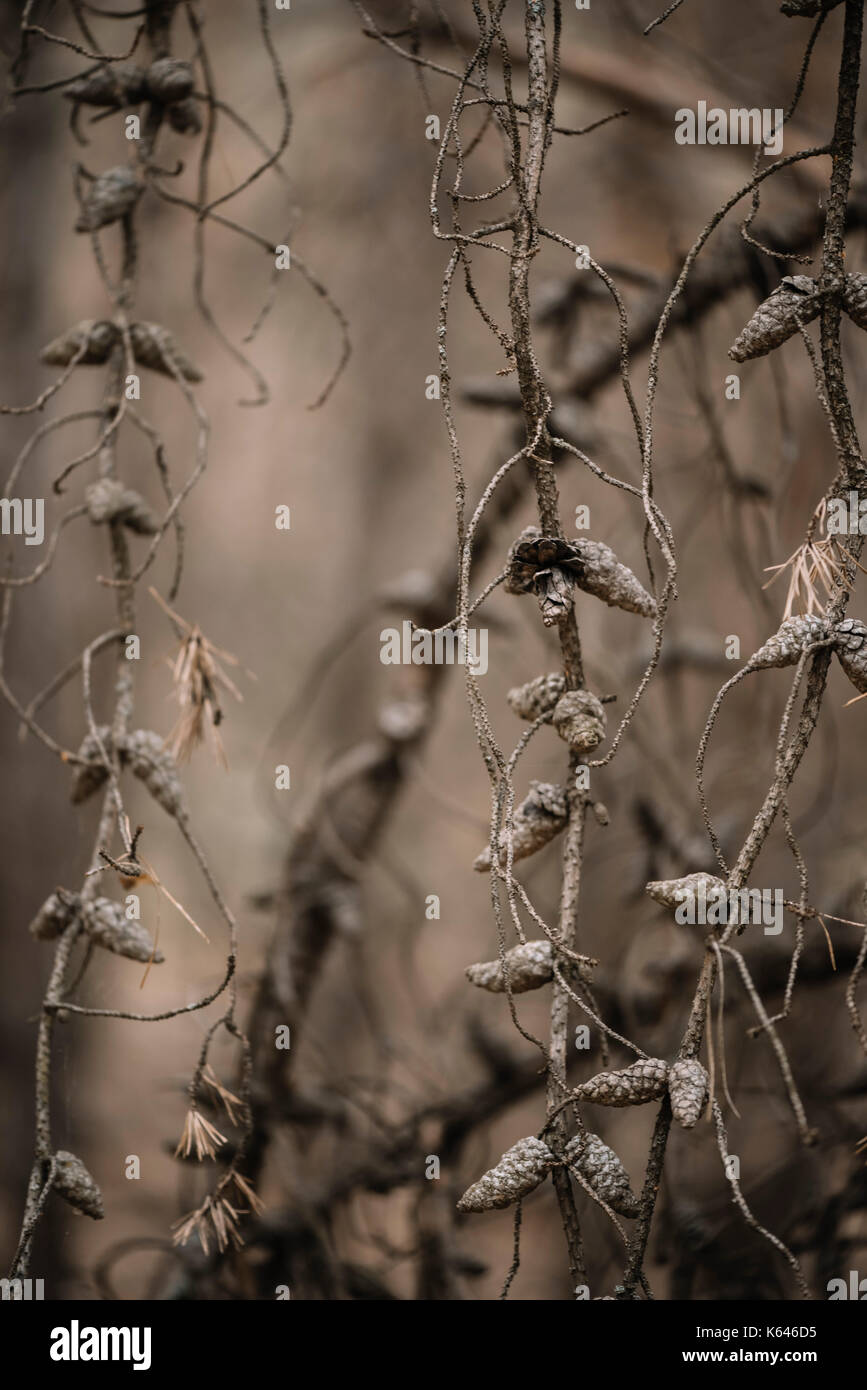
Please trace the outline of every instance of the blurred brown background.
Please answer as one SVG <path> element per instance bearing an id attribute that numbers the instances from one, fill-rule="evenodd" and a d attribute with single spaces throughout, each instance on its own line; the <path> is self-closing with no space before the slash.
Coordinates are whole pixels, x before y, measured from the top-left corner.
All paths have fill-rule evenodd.
<path id="1" fill-rule="evenodd" d="M 232 204 L 232 215 L 298 250 L 348 317 L 354 355 L 325 407 L 308 411 L 340 355 L 334 318 L 296 274 L 281 280 L 276 306 L 249 351 L 271 386 L 271 403 L 258 410 L 237 405 L 250 385 L 196 313 L 192 292 L 192 216 L 147 195 L 141 210 L 139 314 L 166 325 L 207 375 L 200 397 L 213 423 L 209 469 L 186 506 L 186 572 L 176 608 L 258 677 L 239 676 L 245 703 L 226 702 L 227 775 L 200 749 L 186 775 L 194 823 L 241 924 L 241 1018 L 245 1018 L 273 922 L 252 900 L 276 886 L 290 830 L 329 764 L 374 728 L 378 703 L 402 691 L 405 675 L 379 663 L 380 629 L 401 619 L 374 606 L 381 588 L 409 569 L 437 572 L 454 552 L 452 478 L 440 406 L 425 399 L 425 377 L 436 370 L 436 314 L 447 250 L 431 236 L 427 202 L 436 146 L 423 137 L 426 114 L 447 115 L 451 83 L 429 75 L 430 106 L 409 66 L 363 35 L 357 14 L 339 0 L 301 1 L 272 20 L 295 111 L 286 187 L 265 177 Z M 617 759 L 593 784 L 612 820 L 590 830 L 580 947 L 597 957 L 611 1020 L 656 1056 L 679 1040 L 702 948 L 642 894 L 645 880 L 700 868 L 663 843 L 654 823 L 707 859 L 693 775 L 694 753 L 714 692 L 736 667 L 723 658 L 725 637 L 737 633 L 745 659 L 780 622 L 785 579 L 762 598 L 763 569 L 792 553 L 834 469 L 833 450 L 800 344 L 740 369 L 741 400 L 726 401 L 727 349 L 779 271 L 758 256 L 753 282 L 671 337 L 664 349 L 656 429 L 657 498 L 674 525 L 681 575 L 667 642 L 687 656 L 661 670 Z M 372 1097 L 389 1119 L 486 1077 L 478 1030 L 527 1061 L 531 1047 L 513 1031 L 504 999 L 470 990 L 463 967 L 497 954 L 487 881 L 470 867 L 487 838 L 489 788 L 456 671 L 363 879 L 364 932 L 330 951 L 294 1065 L 309 1090 Z M 749 149 L 676 146 L 674 110 L 698 102 L 787 107 L 810 25 L 781 18 L 772 0 L 688 3 L 651 39 L 640 36 L 656 7 L 636 0 L 564 11 L 564 73 L 557 119 L 577 127 L 625 106 L 632 114 L 584 137 L 556 139 L 545 177 L 544 220 L 613 268 L 631 310 L 648 291 L 648 276 L 668 285 L 706 218 L 750 173 Z M 57 1141 L 83 1156 L 104 1190 L 107 1220 L 93 1225 L 52 1202 L 32 1267 L 57 1298 L 94 1297 L 93 1264 L 117 1240 L 165 1233 L 188 1202 L 169 1150 L 183 1123 L 185 1084 L 213 1010 L 158 1025 L 75 1019 L 59 1030 L 54 1124 Z M 818 926 L 807 925 L 814 980 L 801 984 L 784 1035 L 820 1147 L 800 1150 L 768 1042 L 745 1038 L 751 1009 L 734 974 L 726 994 L 729 1085 L 742 1116 L 729 1131 L 757 1217 L 786 1239 L 804 1241 L 814 1282 L 847 1272 L 825 1264 L 867 1237 L 853 1141 L 864 1130 L 863 1063 Z M 89 148 L 79 151 L 66 129 L 67 103 L 53 95 L 21 97 L 5 117 L 0 192 L 3 399 L 30 401 L 50 380 L 36 353 L 67 326 L 109 310 L 86 238 L 74 235 L 73 161 L 96 171 L 127 157 L 118 116 L 88 128 Z M 78 884 L 91 848 L 97 810 L 69 806 L 67 775 L 2 709 L 2 875 L 0 1245 L 14 1249 L 31 1155 L 34 1024 L 51 948 L 28 937 L 26 925 L 52 887 Z M 707 1123 L 671 1142 L 650 1273 L 660 1295 L 791 1297 L 783 1263 L 735 1213 Z M 817 906 L 857 919 L 863 878 L 864 708 L 834 668 L 822 720 L 791 798 Z M 156 1010 L 195 999 L 220 973 L 224 941 L 195 868 L 169 821 L 132 788 L 130 805 L 147 817 L 147 855 L 196 920 L 214 929 L 207 947 L 163 899 L 159 940 L 167 958 L 140 992 L 138 967 L 106 955 L 89 973 L 82 997 L 93 1006 Z M 79 521 L 65 533 L 51 574 L 16 599 L 8 644 L 8 678 L 24 702 L 111 620 L 104 533 Z M 708 794 L 728 852 L 736 851 L 765 792 L 789 676 L 773 672 L 743 683 L 724 709 L 709 751 Z M 636 484 L 641 474 L 628 414 L 616 379 L 586 403 L 570 401 L 563 385 L 588 344 L 617 334 L 612 307 L 592 298 L 539 335 L 545 369 L 594 461 Z M 465 381 L 494 381 L 502 356 L 465 298 L 456 292 L 448 338 L 471 503 L 509 450 L 508 413 L 461 400 Z M 357 1194 L 335 1214 L 330 1236 L 346 1260 L 375 1271 L 396 1296 L 417 1297 L 411 1187 Z M 219 93 L 270 141 L 281 123 L 251 6 L 213 0 L 204 8 Z M 483 689 L 505 748 L 522 733 L 502 694 L 558 661 L 531 601 L 496 593 L 486 608 L 491 663 Z M 241 237 L 209 227 L 206 287 L 220 324 L 235 343 L 249 330 L 268 288 L 268 258 Z M 649 646 L 643 622 L 578 596 L 589 685 L 627 704 Z M 643 575 L 641 509 L 567 460 L 559 471 L 567 535 L 577 504 L 591 505 L 591 533 Z M 569 1298 L 571 1291 L 554 1194 L 547 1185 L 527 1203 L 517 1298 Z M 280 1211 L 365 1137 L 362 1107 L 348 1133 L 317 1132 L 273 1148 L 263 1196 Z M 171 630 L 142 587 L 137 723 L 167 734 L 174 720 L 164 657 L 174 651 Z M 506 1212 L 462 1222 L 456 1244 L 479 1265 L 459 1271 L 463 1297 L 496 1298 L 511 1256 L 511 1217 Z M 543 1123 L 539 1089 L 473 1132 L 446 1184 L 455 1197 L 508 1146 Z M 787 150 L 828 138 L 839 47 L 840 11 L 827 21 Z M 756 236 L 818 204 L 827 160 L 766 184 Z M 172 384 L 149 374 L 143 407 L 165 433 L 176 478 L 192 466 L 192 426 Z M 81 493 L 81 471 L 60 500 L 49 491 L 56 468 L 92 438 L 84 424 L 46 442 L 28 468 L 52 520 Z M 640 1186 L 654 1109 L 600 1116 L 598 1127 Z M 748 949 L 770 1010 L 779 1006 L 793 936 L 789 919 L 782 940 L 754 938 Z M 211 166 L 215 194 L 237 182 L 257 155 L 245 138 L 222 120 Z M 591 1210 L 592 1292 L 606 1292 L 620 1265 L 616 1233 Z M 559 856 L 549 848 L 519 874 L 548 922 L 556 915 Z M 797 895 L 797 872 L 776 829 L 753 881 Z M 76 749 L 85 730 L 76 682 L 45 715 L 59 742 Z M 300 713 L 284 717 L 321 651 L 354 613 L 358 621 Z M 157 478 L 140 439 L 125 435 L 121 474 L 158 506 Z M 558 780 L 565 764 L 560 742 L 544 733 L 524 757 L 521 776 Z M 117 1265 L 114 1285 L 124 1298 L 152 1293 L 153 1253 L 139 1252 Z M 569 253 L 546 247 L 534 273 L 540 296 L 576 279 Z M 481 295 L 504 318 L 505 261 L 475 257 Z M 473 589 L 500 569 L 510 540 L 533 516 L 529 496 L 509 521 Z M 500 147 L 493 137 L 474 155 L 473 190 L 501 181 Z M 69 410 L 98 402 L 101 372 L 80 370 L 61 398 Z M 191 195 L 195 144 L 169 132 L 158 157 L 189 164 L 175 184 Z M 850 389 L 857 409 L 865 399 L 863 341 L 846 325 Z M 519 1001 L 525 1027 L 546 1034 L 547 990 Z M 4 419 L 6 471 L 33 421 Z M 424 52 L 455 61 L 432 10 Z M 173 559 L 169 543 L 148 579 L 166 593 Z M 831 924 L 842 968 L 859 933 Z M 38 68 L 49 76 L 73 72 L 77 58 L 61 53 Z M 863 232 L 850 233 L 849 268 L 865 269 Z M 3 50 L 13 50 L 17 6 L 3 10 Z M 459 0 L 442 5 L 463 33 L 473 16 Z M 291 765 L 292 791 L 273 793 L 273 767 Z M 597 1051 L 575 1055 L 576 1076 L 598 1068 Z M 402 5 L 376 11 L 384 25 L 402 28 Z M 638 355 L 631 376 L 642 401 L 647 354 Z M 291 532 L 274 529 L 274 508 L 291 506 Z M 440 895 L 441 920 L 425 920 L 425 895 Z M 128 1154 L 142 1157 L 141 1181 L 123 1177 Z M 100 29 L 107 46 L 123 47 L 117 24 Z M 520 5 L 507 28 L 520 48 Z M 192 51 L 180 23 L 177 52 Z"/>

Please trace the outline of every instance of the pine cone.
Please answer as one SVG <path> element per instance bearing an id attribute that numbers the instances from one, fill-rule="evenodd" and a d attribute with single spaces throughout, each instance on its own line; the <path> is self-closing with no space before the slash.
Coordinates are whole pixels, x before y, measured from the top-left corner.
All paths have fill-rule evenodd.
<path id="1" fill-rule="evenodd" d="M 709 1088 L 708 1074 L 702 1064 L 696 1059 L 674 1061 L 669 1070 L 668 1081 L 673 1117 L 683 1127 L 687 1129 L 694 1127 L 703 1109 Z"/>
<path id="2" fill-rule="evenodd" d="M 505 952 L 509 982 L 513 993 L 523 993 L 548 983 L 553 977 L 553 949 L 549 940 L 536 940 L 520 944 Z M 505 993 L 505 982 L 501 961 L 497 960 L 470 965 L 465 972 L 468 979 L 475 986 L 497 993 Z"/>
<path id="3" fill-rule="evenodd" d="M 843 308 L 852 321 L 860 328 L 867 329 L 867 275 L 860 273 L 850 273 L 845 276 L 843 299 Z"/>
<path id="4" fill-rule="evenodd" d="M 182 786 L 178 777 L 175 759 L 158 734 L 147 730 L 138 730 L 120 739 L 118 751 L 121 768 L 129 768 L 144 784 L 156 801 L 172 816 L 185 815 L 185 806 Z M 102 787 L 109 776 L 104 765 L 97 761 L 101 756 L 99 745 L 93 735 L 88 733 L 79 750 L 80 757 L 90 760 L 87 765 L 76 767 L 71 796 L 73 804 L 81 804 Z M 109 726 L 103 726 L 98 731 L 103 746 L 110 758 L 114 747 Z"/>
<path id="5" fill-rule="evenodd" d="M 549 940 L 533 940 L 513 947 L 505 953 L 512 992 L 517 994 L 538 988 L 552 980 L 555 956 L 552 944 Z M 499 959 L 472 965 L 466 968 L 466 976 L 473 985 L 495 993 L 505 993 L 505 983 L 501 963 Z M 567 977 L 571 970 L 585 983 L 592 983 L 592 968 L 596 963 L 591 957 L 582 957 L 579 963 L 563 958 L 562 967 Z"/>
<path id="6" fill-rule="evenodd" d="M 78 358 L 78 365 L 103 365 L 108 359 L 109 355 L 119 336 L 116 326 L 109 321 L 84 320 L 54 340 L 39 352 L 39 360 L 47 365 L 67 367 L 84 348 L 83 355 Z"/>
<path id="7" fill-rule="evenodd" d="M 808 275 L 785 276 L 771 296 L 761 303 L 746 326 L 729 351 L 729 355 L 735 362 L 742 362 L 765 355 L 780 345 L 798 331 L 799 323 L 807 323 L 819 314 L 822 300 L 815 280 Z"/>
<path id="8" fill-rule="evenodd" d="M 137 322 L 130 325 L 130 335 L 134 356 L 137 363 L 168 376 L 175 378 L 175 371 L 186 381 L 195 383 L 203 380 L 203 374 L 179 349 L 171 333 L 157 323 Z"/>
<path id="9" fill-rule="evenodd" d="M 149 933 L 139 920 L 127 919 L 124 908 L 119 904 L 107 898 L 101 897 L 84 905 L 82 916 L 83 923 L 93 940 L 100 946 L 114 953 L 139 962 L 163 963 L 165 959 L 161 951 L 155 949 Z"/>
<path id="10" fill-rule="evenodd" d="M 509 551 L 505 590 L 516 595 L 535 591 L 545 626 L 552 626 L 568 614 L 573 604 L 573 578 L 559 565 L 558 560 L 569 561 L 571 553 L 569 543 L 561 538 L 545 537 L 538 526 L 526 527 Z"/>
<path id="11" fill-rule="evenodd" d="M 554 709 L 552 722 L 559 736 L 573 749 L 579 752 L 591 751 L 601 742 L 605 735 L 606 721 L 603 706 L 596 696 L 586 690 L 564 692 Z"/>
<path id="12" fill-rule="evenodd" d="M 143 190 L 143 185 L 130 166 L 123 165 L 108 170 L 91 183 L 83 199 L 81 212 L 74 229 L 79 232 L 92 232 L 121 219 L 134 207 Z"/>
<path id="13" fill-rule="evenodd" d="M 867 625 L 857 619 L 847 618 L 834 626 L 835 649 L 842 668 L 859 693 L 867 693 Z"/>
<path id="14" fill-rule="evenodd" d="M 626 1217 L 635 1217 L 638 1211 L 638 1201 L 631 1189 L 628 1173 L 616 1153 L 595 1134 L 581 1133 L 570 1140 L 565 1149 L 565 1156 L 588 1182 L 601 1199 L 616 1212 Z"/>
<path id="15" fill-rule="evenodd" d="M 577 539 L 570 543 L 581 566 L 575 577 L 578 587 L 595 596 L 607 604 L 641 616 L 652 617 L 656 615 L 656 603 L 631 570 L 619 561 L 614 551 L 603 542 L 586 539 Z"/>
<path id="16" fill-rule="evenodd" d="M 103 1219 L 104 1213 L 101 1192 L 88 1170 L 78 1157 L 68 1151 L 60 1150 L 55 1154 L 56 1166 L 53 1188 L 73 1207 L 94 1219 Z"/>
<path id="17" fill-rule="evenodd" d="M 656 611 L 655 602 L 628 567 L 622 565 L 613 551 L 603 542 L 580 538 L 572 541 L 543 536 L 538 526 L 529 526 L 510 549 L 505 587 L 508 592 L 518 594 L 535 590 L 543 610 L 543 618 L 548 626 L 556 618 L 549 616 L 565 604 L 565 612 L 571 605 L 571 585 L 575 584 L 606 603 L 643 616 L 653 616 Z"/>
<path id="18" fill-rule="evenodd" d="M 462 1212 L 476 1212 L 507 1207 L 536 1188 L 541 1183 L 556 1161 L 553 1154 L 546 1144 L 533 1136 L 520 1140 L 503 1155 L 495 1167 L 487 1172 L 463 1194 L 456 1208 Z"/>
<path id="19" fill-rule="evenodd" d="M 665 1093 L 668 1067 L 664 1060 L 653 1058 L 641 1058 L 622 1071 L 603 1071 L 576 1088 L 574 1094 L 576 1099 L 616 1107 L 640 1105 L 660 1098 Z"/>
<path id="20" fill-rule="evenodd" d="M 826 621 L 818 615 L 802 615 L 788 618 L 782 624 L 777 633 L 766 641 L 763 645 L 750 659 L 747 665 L 750 670 L 787 666 L 796 664 L 805 650 L 814 644 L 826 639 L 829 633 Z"/>
<path id="21" fill-rule="evenodd" d="M 43 940 L 53 939 L 61 935 L 80 910 L 80 898 L 75 894 L 59 890 L 49 896 L 29 926 L 29 931 L 36 939 Z"/>
<path id="22" fill-rule="evenodd" d="M 146 79 L 148 95 L 153 100 L 167 105 L 188 98 L 193 90 L 194 83 L 192 67 L 188 62 L 170 57 L 163 57 L 154 61 L 147 70 Z"/>
<path id="23" fill-rule="evenodd" d="M 727 892 L 726 884 L 719 877 L 703 872 L 696 872 L 677 879 L 648 882 L 645 890 L 651 898 L 663 906 L 670 908 L 676 908 L 686 902 L 691 898 L 696 899 L 702 892 L 705 898 L 722 891 Z"/>
<path id="24" fill-rule="evenodd" d="M 145 71 L 135 63 L 119 62 L 107 66 L 101 67 L 69 84 L 63 91 L 63 97 L 76 103 L 100 107 L 117 108 L 128 105 L 137 105 L 146 98 Z"/>
<path id="25" fill-rule="evenodd" d="M 126 487 L 116 479 L 102 478 L 89 485 L 85 491 L 85 500 L 89 518 L 94 525 L 114 521 L 118 521 L 137 534 L 153 535 L 159 531 L 159 521 L 150 507 L 138 493 Z"/>
<path id="26" fill-rule="evenodd" d="M 506 695 L 507 703 L 519 718 L 532 722 L 544 714 L 550 713 L 565 690 L 565 678 L 562 673 L 554 672 L 538 677 L 522 686 L 511 689 Z"/>
<path id="27" fill-rule="evenodd" d="M 565 789 L 557 785 L 535 781 L 531 781 L 529 794 L 513 813 L 513 861 L 527 857 L 541 848 L 563 830 L 568 822 L 569 810 Z M 491 850 L 490 845 L 476 858 L 473 868 L 477 871 L 482 872 L 491 868 Z M 500 861 L 503 865 L 506 860 L 506 845 L 501 831 Z"/>

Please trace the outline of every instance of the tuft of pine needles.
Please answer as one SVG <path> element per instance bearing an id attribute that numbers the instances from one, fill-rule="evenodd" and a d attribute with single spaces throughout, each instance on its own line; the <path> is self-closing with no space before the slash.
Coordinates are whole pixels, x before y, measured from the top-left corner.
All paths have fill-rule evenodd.
<path id="1" fill-rule="evenodd" d="M 196 747 L 209 739 L 216 761 L 228 771 L 228 762 L 219 729 L 223 719 L 220 691 L 227 691 L 239 702 L 243 702 L 243 695 L 224 669 L 222 663 L 235 667 L 240 664 L 233 654 L 214 645 L 204 634 L 199 626 L 188 623 L 168 605 L 152 585 L 148 591 L 170 618 L 179 639 L 179 647 L 174 659 L 167 659 L 172 675 L 173 692 L 181 713 L 165 743 L 179 764 L 187 763 Z"/>

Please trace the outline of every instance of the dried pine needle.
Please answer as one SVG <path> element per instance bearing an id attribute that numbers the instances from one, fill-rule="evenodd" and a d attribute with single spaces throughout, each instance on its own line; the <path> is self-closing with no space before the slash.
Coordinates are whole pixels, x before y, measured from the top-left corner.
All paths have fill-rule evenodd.
<path id="1" fill-rule="evenodd" d="M 229 1121 L 234 1124 L 238 1122 L 235 1112 L 235 1106 L 240 1110 L 242 1102 L 236 1095 L 224 1087 L 214 1072 L 210 1064 L 206 1064 L 202 1076 L 202 1081 L 215 1092 L 225 1108 Z"/>
<path id="2" fill-rule="evenodd" d="M 239 702 L 243 702 L 243 695 L 223 668 L 223 663 L 236 668 L 239 663 L 235 656 L 210 642 L 199 627 L 188 623 L 169 607 L 155 588 L 148 590 L 169 617 L 179 637 L 180 645 L 174 661 L 169 660 L 175 697 L 181 712 L 174 727 L 166 740 L 166 745 L 180 765 L 188 760 L 195 748 L 209 738 L 216 760 L 227 770 L 228 763 L 218 728 L 224 718 L 219 696 L 220 689 L 227 691 Z M 248 676 L 255 679 L 251 672 L 247 671 Z"/>
<path id="3" fill-rule="evenodd" d="M 187 1112 L 181 1138 L 175 1151 L 175 1156 L 187 1158 L 195 1150 L 196 1159 L 201 1162 L 204 1157 L 211 1159 L 216 1158 L 216 1150 L 226 1142 L 226 1137 L 204 1116 L 193 1106 Z"/>

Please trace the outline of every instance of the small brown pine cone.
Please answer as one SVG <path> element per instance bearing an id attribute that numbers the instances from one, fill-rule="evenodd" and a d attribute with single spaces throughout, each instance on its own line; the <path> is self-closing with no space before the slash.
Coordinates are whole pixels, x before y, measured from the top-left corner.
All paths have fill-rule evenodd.
<path id="1" fill-rule="evenodd" d="M 146 81 L 148 95 L 153 100 L 167 105 L 188 98 L 192 92 L 194 84 L 192 66 L 186 61 L 170 57 L 163 57 L 154 61 L 147 70 Z"/>
<path id="2" fill-rule="evenodd" d="M 155 950 L 150 934 L 140 921 L 127 919 L 124 908 L 120 904 L 101 896 L 83 907 L 82 919 L 85 927 L 93 940 L 101 947 L 114 953 L 139 962 L 163 963 L 164 957 L 161 951 Z"/>
<path id="3" fill-rule="evenodd" d="M 822 299 L 815 280 L 808 276 L 798 275 L 784 278 L 771 296 L 760 304 L 750 320 L 729 351 L 729 355 L 735 362 L 742 362 L 765 355 L 777 347 L 798 331 L 799 323 L 807 323 L 817 316 L 821 308 Z"/>
<path id="4" fill-rule="evenodd" d="M 176 761 L 158 734 L 148 730 L 138 730 L 126 736 L 121 752 L 122 763 L 129 766 L 134 775 L 142 781 L 155 800 L 172 816 L 185 815 L 185 806 L 183 790 L 177 771 Z"/>
<path id="5" fill-rule="evenodd" d="M 29 931 L 36 939 L 43 940 L 53 939 L 61 935 L 80 910 L 81 901 L 77 894 L 59 890 L 49 896 L 29 926 Z"/>
<path id="6" fill-rule="evenodd" d="M 552 722 L 559 736 L 573 749 L 579 752 L 591 751 L 601 742 L 605 735 L 606 721 L 603 706 L 596 696 L 587 690 L 565 691 L 554 709 Z"/>
<path id="7" fill-rule="evenodd" d="M 574 1094 L 576 1099 L 616 1107 L 623 1107 L 643 1104 L 660 1098 L 665 1093 L 668 1067 L 664 1060 L 653 1058 L 641 1058 L 622 1071 L 603 1071 L 576 1088 Z"/>
<path id="8" fill-rule="evenodd" d="M 759 650 L 752 656 L 747 664 L 750 669 L 780 668 L 796 664 L 805 650 L 814 644 L 826 639 L 829 634 L 827 623 L 819 615 L 801 615 L 788 618 L 781 625 L 777 633 L 767 640 Z"/>
<path id="9" fill-rule="evenodd" d="M 589 539 L 577 539 L 570 543 L 576 558 L 575 581 L 581 589 L 600 599 L 607 604 L 641 616 L 652 617 L 656 615 L 656 603 L 631 570 L 619 561 L 614 551 L 603 542 Z"/>
<path id="10" fill-rule="evenodd" d="M 547 940 L 535 940 L 517 945 L 505 953 L 512 993 L 522 993 L 542 986 L 552 980 L 555 958 L 552 943 Z M 470 965 L 465 972 L 470 982 L 476 986 L 498 994 L 506 992 L 501 961 L 497 960 Z M 565 976 L 575 975 L 586 984 L 592 983 L 592 971 L 597 962 L 591 957 L 582 956 L 577 962 L 565 957 L 561 961 L 561 968 Z"/>
<path id="11" fill-rule="evenodd" d="M 867 275 L 860 273 L 850 273 L 845 276 L 843 300 L 843 308 L 852 321 L 860 328 L 867 329 Z"/>
<path id="12" fill-rule="evenodd" d="M 558 621 L 571 608 L 573 583 L 606 603 L 643 616 L 653 616 L 656 612 L 656 603 L 636 577 L 604 542 L 580 538 L 573 540 L 544 536 L 536 525 L 524 530 L 510 549 L 505 586 L 507 592 L 518 594 L 533 591 L 537 593 L 546 626 Z"/>
<path id="13" fill-rule="evenodd" d="M 159 531 L 159 521 L 152 509 L 138 493 L 126 487 L 116 479 L 102 478 L 89 485 L 85 491 L 85 500 L 90 521 L 94 524 L 101 524 L 117 520 L 137 534 L 153 535 Z"/>
<path id="14" fill-rule="evenodd" d="M 184 100 L 176 102 L 167 108 L 167 115 L 169 123 L 175 132 L 183 135 L 192 134 L 199 134 L 203 128 L 198 106 L 194 98 L 190 97 Z"/>
<path id="15" fill-rule="evenodd" d="M 177 372 L 185 381 L 197 383 L 203 380 L 203 374 L 179 349 L 171 333 L 157 323 L 137 322 L 130 326 L 130 337 L 136 362 L 153 370 L 174 378 Z"/>
<path id="16" fill-rule="evenodd" d="M 145 71 L 135 63 L 118 62 L 97 69 L 69 84 L 63 91 L 64 98 L 80 104 L 102 107 L 116 108 L 128 105 L 137 105 L 146 98 Z"/>
<path id="17" fill-rule="evenodd" d="M 704 872 L 696 872 L 677 879 L 648 882 L 645 890 L 651 898 L 663 906 L 675 909 L 692 898 L 696 898 L 702 895 L 706 898 L 720 890 L 727 891 L 724 881 L 718 877 Z"/>
<path id="18" fill-rule="evenodd" d="M 562 673 L 553 672 L 538 677 L 522 686 L 511 689 L 506 696 L 507 702 L 517 716 L 529 722 L 533 722 L 542 715 L 551 712 L 565 689 L 565 678 Z"/>
<path id="19" fill-rule="evenodd" d="M 638 1211 L 638 1201 L 631 1189 L 629 1175 L 615 1152 L 595 1134 L 581 1133 L 570 1140 L 565 1149 L 565 1156 L 583 1176 L 601 1199 L 617 1213 L 626 1217 L 635 1217 Z"/>
<path id="20" fill-rule="evenodd" d="M 531 781 L 529 794 L 515 810 L 513 817 L 513 861 L 527 857 L 540 849 L 564 829 L 568 821 L 569 809 L 565 789 L 553 784 Z M 476 871 L 482 872 L 491 868 L 491 850 L 490 845 L 477 857 L 473 867 Z M 500 854 L 501 865 L 506 862 L 506 845 L 501 831 Z"/>
<path id="21" fill-rule="evenodd" d="M 74 229 L 79 232 L 92 232 L 119 220 L 132 209 L 143 191 L 143 184 L 130 166 L 122 165 L 111 169 L 102 174 L 91 183 L 84 197 L 80 214 Z"/>
<path id="22" fill-rule="evenodd" d="M 509 550 L 505 590 L 511 594 L 536 593 L 544 624 L 549 627 L 562 620 L 570 612 L 573 602 L 573 579 L 560 565 L 560 560 L 568 560 L 571 554 L 570 544 L 561 538 L 545 537 L 538 526 L 533 525 L 525 528 Z"/>
<path id="23" fill-rule="evenodd" d="M 487 1172 L 464 1193 L 456 1207 L 460 1212 L 478 1212 L 507 1207 L 536 1188 L 544 1179 L 556 1161 L 552 1152 L 545 1143 L 532 1136 L 520 1140 L 503 1155 L 495 1167 Z"/>
<path id="24" fill-rule="evenodd" d="M 90 1173 L 80 1159 L 69 1151 L 60 1150 L 55 1154 L 56 1168 L 53 1187 L 72 1207 L 94 1219 L 103 1219 L 104 1211 L 101 1192 Z"/>
<path id="25" fill-rule="evenodd" d="M 172 816 L 185 815 L 185 802 L 175 760 L 159 735 L 152 731 L 138 730 L 121 739 L 118 749 L 121 768 L 128 768 L 140 779 L 157 802 Z M 71 797 L 73 804 L 81 804 L 102 787 L 109 776 L 106 768 L 98 760 L 102 756 L 97 740 L 89 732 L 79 750 L 79 756 L 90 760 L 86 766 L 76 766 Z M 97 731 L 108 756 L 112 756 L 113 744 L 110 727 L 104 726 Z"/>
<path id="26" fill-rule="evenodd" d="M 835 649 L 842 668 L 859 693 L 867 693 L 867 625 L 857 619 L 847 618 L 834 626 Z"/>
<path id="27" fill-rule="evenodd" d="M 39 360 L 46 365 L 66 367 L 77 357 L 79 365 L 101 365 L 107 361 L 111 350 L 118 338 L 118 331 L 115 325 L 109 321 L 84 320 L 54 340 L 39 352 Z"/>
<path id="28" fill-rule="evenodd" d="M 701 1063 L 695 1059 L 674 1061 L 669 1070 L 668 1084 L 673 1116 L 680 1125 L 687 1129 L 694 1127 L 703 1109 L 708 1092 L 709 1084 L 707 1072 Z"/>
<path id="29" fill-rule="evenodd" d="M 101 759 L 100 742 L 110 758 L 112 749 L 111 731 L 109 726 L 103 726 L 98 729 L 99 743 L 91 732 L 86 735 L 78 751 L 78 756 L 89 761 L 84 765 L 76 765 L 73 777 L 71 800 L 73 804 L 80 804 L 87 800 L 103 786 L 108 777 L 108 772 L 103 764 L 97 760 Z"/>
<path id="30" fill-rule="evenodd" d="M 540 987 L 553 979 L 553 950 L 550 940 L 535 940 L 520 944 L 505 952 L 510 987 L 513 993 L 522 993 Z M 474 964 L 466 968 L 466 976 L 473 985 L 497 993 L 504 993 L 506 988 L 501 961 L 497 960 Z"/>

